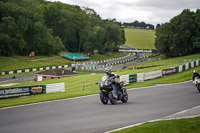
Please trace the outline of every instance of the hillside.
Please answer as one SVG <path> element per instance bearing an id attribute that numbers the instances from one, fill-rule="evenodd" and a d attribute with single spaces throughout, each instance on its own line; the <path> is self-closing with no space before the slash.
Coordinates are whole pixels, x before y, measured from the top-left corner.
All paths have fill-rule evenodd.
<path id="1" fill-rule="evenodd" d="M 138 29 L 126 28 L 125 29 L 126 42 L 125 44 L 134 48 L 139 49 L 156 49 L 155 46 L 155 31 L 153 30 Z"/>

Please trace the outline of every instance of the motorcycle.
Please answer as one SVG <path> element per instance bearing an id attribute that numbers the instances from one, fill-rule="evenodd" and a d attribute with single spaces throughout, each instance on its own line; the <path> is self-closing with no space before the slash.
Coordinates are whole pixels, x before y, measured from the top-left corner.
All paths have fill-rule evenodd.
<path id="1" fill-rule="evenodd" d="M 194 81 L 193 82 L 194 86 L 196 86 L 198 91 L 200 92 L 200 79 L 196 77 Z"/>
<path id="2" fill-rule="evenodd" d="M 101 81 L 99 86 L 100 90 L 100 99 L 103 104 L 107 104 L 110 99 L 111 104 L 117 104 L 117 101 L 121 101 L 120 100 L 124 103 L 128 101 L 128 94 L 126 89 L 124 88 L 123 87 L 124 82 L 123 81 L 118 83 L 119 82 L 115 82 L 115 78 L 119 78 L 119 76 L 115 77 L 117 76 L 110 77 L 106 75 L 102 77 L 102 81 Z"/>

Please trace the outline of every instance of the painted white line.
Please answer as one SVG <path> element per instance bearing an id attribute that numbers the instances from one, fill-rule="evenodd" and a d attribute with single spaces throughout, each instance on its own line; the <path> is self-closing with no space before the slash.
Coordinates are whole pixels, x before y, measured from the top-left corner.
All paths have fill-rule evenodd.
<path id="1" fill-rule="evenodd" d="M 189 109 L 184 110 L 176 113 L 163 118 L 163 119 L 170 120 L 171 118 L 172 117 L 185 118 L 186 117 L 180 117 L 177 115 L 180 115 L 186 113 L 195 109 L 200 108 L 200 105 Z M 200 114 L 196 115 L 194 115 L 194 116 L 195 116 L 200 116 Z M 193 117 L 193 116 L 188 116 L 190 115 L 186 116 L 187 117 Z M 177 118 L 173 118 L 171 119 L 175 119 Z"/>
<path id="2" fill-rule="evenodd" d="M 199 108 L 200 106 L 199 104 L 199 106 L 193 107 L 194 108 L 184 110 L 168 116 L 164 117 L 165 118 L 151 120 L 144 122 L 139 123 L 130 125 L 116 129 L 109 131 L 108 131 L 104 133 L 109 133 L 125 129 L 137 126 L 139 126 L 148 122 L 153 122 L 162 121 L 171 120 L 175 120 L 187 118 L 192 118 L 199 117 L 200 115 L 200 114 L 198 115 L 187 116 L 183 117 L 171 118 L 168 119 L 167 117 L 170 117 L 174 115 L 181 114 L 182 114 L 189 111 L 193 109 Z"/>
<path id="3" fill-rule="evenodd" d="M 49 101 L 34 103 L 29 104 L 14 106 L 8 107 L 0 108 L 0 110 L 10 109 L 20 107 L 22 107 L 34 105 L 46 103 L 56 102 L 61 101 L 71 100 L 83 98 L 94 96 L 100 95 L 98 94 L 94 94 L 92 95 L 83 96 L 71 98 L 56 100 Z M 128 89 L 129 91 L 141 89 L 152 88 L 157 87 L 159 86 L 150 86 L 148 87 L 144 87 L 136 88 Z M 190 81 L 185 81 L 187 82 L 175 83 L 171 84 L 167 84 L 159 85 L 160 86 L 172 85 L 177 84 L 181 84 L 189 82 L 192 82 Z"/>
<path id="4" fill-rule="evenodd" d="M 95 94 L 91 95 L 83 96 L 71 98 L 56 100 L 49 101 L 34 103 L 29 104 L 14 106 L 2 108 L 0 108 L 0 110 L 10 109 L 20 107 L 24 107 L 34 105 L 46 103 L 50 103 L 55 102 L 64 101 L 77 99 L 89 97 L 94 96 L 100 95 L 98 94 Z"/>

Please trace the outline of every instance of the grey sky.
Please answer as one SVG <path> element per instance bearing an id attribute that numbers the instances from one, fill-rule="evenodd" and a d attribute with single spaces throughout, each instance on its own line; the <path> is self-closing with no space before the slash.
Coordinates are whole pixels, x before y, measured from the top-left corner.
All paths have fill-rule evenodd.
<path id="1" fill-rule="evenodd" d="M 69 4 L 74 5 L 78 5 L 81 7 L 88 7 L 94 9 L 103 19 L 107 19 L 107 18 L 111 19 L 115 18 L 117 21 L 126 22 L 132 22 L 136 20 L 140 21 L 144 21 L 144 22 L 156 25 L 158 23 L 162 23 L 169 22 L 170 19 L 175 16 L 179 14 L 180 14 L 183 9 L 189 9 L 195 12 L 197 8 L 200 8 L 200 0 L 48 0 L 51 1 L 60 1 L 60 2 Z"/>

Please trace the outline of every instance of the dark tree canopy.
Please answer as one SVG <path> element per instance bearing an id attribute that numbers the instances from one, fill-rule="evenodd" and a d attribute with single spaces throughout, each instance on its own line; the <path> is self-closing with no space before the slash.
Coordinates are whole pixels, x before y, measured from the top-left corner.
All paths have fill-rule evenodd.
<path id="1" fill-rule="evenodd" d="M 0 1 L 0 55 L 10 55 L 14 54 L 23 55 L 28 55 L 31 51 L 35 51 L 37 55 L 38 54 L 43 55 L 55 54 L 63 50 L 67 50 L 73 52 L 83 52 L 91 54 L 95 51 L 102 52 L 108 47 L 115 48 L 124 43 L 124 31 L 121 27 L 119 23 L 113 20 L 102 20 L 100 16 L 92 9 L 88 8 L 81 8 L 78 6 L 74 6 L 57 2 L 48 2 L 44 0 L 7 0 L 5 1 Z"/>
<path id="2" fill-rule="evenodd" d="M 155 46 L 160 52 L 164 54 L 168 57 L 173 57 L 190 54 L 194 52 L 196 52 L 200 50 L 200 15 L 199 8 L 196 12 L 196 13 L 189 10 L 190 9 L 184 9 L 181 14 L 171 19 L 169 23 L 166 23 L 161 25 L 157 25 L 156 32 Z"/>

